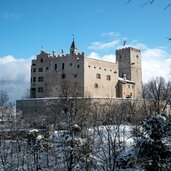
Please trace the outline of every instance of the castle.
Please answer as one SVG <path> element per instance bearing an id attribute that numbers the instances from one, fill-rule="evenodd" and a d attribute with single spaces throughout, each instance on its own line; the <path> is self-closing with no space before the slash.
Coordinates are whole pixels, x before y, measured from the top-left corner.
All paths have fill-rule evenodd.
<path id="1" fill-rule="evenodd" d="M 50 113 L 54 113 L 50 110 L 55 107 L 59 114 L 63 110 L 61 106 L 63 104 L 60 102 L 61 98 L 68 99 L 78 99 L 86 100 L 90 99 L 94 103 L 105 104 L 107 99 L 112 99 L 113 102 L 117 102 L 124 100 L 128 98 L 132 100 L 138 99 L 142 99 L 142 81 L 141 58 L 141 53 L 139 49 L 128 47 L 123 48 L 116 51 L 116 62 L 114 63 L 101 60 L 93 59 L 85 56 L 84 52 L 79 53 L 76 47 L 74 39 L 70 48 L 70 53 L 66 54 L 62 53 L 57 55 L 54 51 L 51 53 L 47 53 L 43 49 L 37 57 L 37 58 L 32 60 L 31 69 L 31 77 L 30 94 L 30 98 L 19 100 L 16 101 L 16 111 L 18 112 L 22 111 L 26 115 L 30 116 L 30 114 L 37 116 L 38 112 L 41 115 L 49 115 Z"/>
<path id="2" fill-rule="evenodd" d="M 67 84 L 71 87 L 77 89 L 77 97 L 105 98 L 130 98 L 134 99 L 141 98 L 142 81 L 141 60 L 141 54 L 140 50 L 131 47 L 127 47 L 122 49 L 116 50 L 116 61 L 115 63 L 94 59 L 85 56 L 84 52 L 80 53 L 78 51 L 74 40 L 74 38 L 70 48 L 70 53 L 66 54 L 62 53 L 58 55 L 53 51 L 51 54 L 46 52 L 43 49 L 37 57 L 37 58 L 32 60 L 31 71 L 31 81 L 30 98 L 39 98 L 56 97 L 60 96 L 62 86 Z"/>

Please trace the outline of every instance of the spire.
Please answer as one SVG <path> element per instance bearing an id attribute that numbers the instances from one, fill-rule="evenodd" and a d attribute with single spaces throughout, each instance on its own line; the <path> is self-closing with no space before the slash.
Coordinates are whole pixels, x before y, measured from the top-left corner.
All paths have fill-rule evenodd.
<path id="1" fill-rule="evenodd" d="M 77 52 L 76 43 L 75 45 L 74 36 L 73 34 L 73 39 L 70 49 L 70 54 L 76 54 Z"/>

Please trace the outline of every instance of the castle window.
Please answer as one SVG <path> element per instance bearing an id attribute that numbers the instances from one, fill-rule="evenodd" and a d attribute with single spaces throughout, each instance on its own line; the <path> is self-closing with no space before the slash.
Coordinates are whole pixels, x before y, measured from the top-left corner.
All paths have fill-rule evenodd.
<path id="1" fill-rule="evenodd" d="M 101 75 L 100 74 L 96 74 L 96 78 L 99 79 L 101 79 Z"/>
<path id="2" fill-rule="evenodd" d="M 128 85 L 128 88 L 130 88 L 130 85 Z"/>
<path id="3" fill-rule="evenodd" d="M 55 70 L 57 70 L 57 64 L 55 64 Z"/>
<path id="4" fill-rule="evenodd" d="M 62 63 L 62 70 L 64 70 L 64 63 Z"/>
<path id="5" fill-rule="evenodd" d="M 62 77 L 63 80 L 66 76 L 65 74 L 62 74 L 61 78 Z"/>
<path id="6" fill-rule="evenodd" d="M 102 67 L 98 68 L 101 69 L 101 68 Z"/>
<path id="7" fill-rule="evenodd" d="M 112 72 L 112 70 L 109 71 Z"/>
<path id="8" fill-rule="evenodd" d="M 78 68 L 81 66 L 77 65 L 77 69 Z"/>
<path id="9" fill-rule="evenodd" d="M 136 55 L 137 58 L 140 56 Z"/>
<path id="10" fill-rule="evenodd" d="M 105 69 L 104 69 L 105 71 L 107 70 Z"/>
<path id="11" fill-rule="evenodd" d="M 46 71 L 47 70 L 50 68 L 46 67 Z"/>
<path id="12" fill-rule="evenodd" d="M 117 72 L 118 71 L 114 71 L 115 75 Z"/>
<path id="13" fill-rule="evenodd" d="M 32 66 L 36 66 L 37 65 L 33 63 Z"/>
<path id="14" fill-rule="evenodd" d="M 88 67 L 90 68 L 90 64 Z"/>
<path id="15" fill-rule="evenodd" d="M 38 87 L 38 92 L 43 92 L 43 87 Z"/>
<path id="16" fill-rule="evenodd" d="M 111 76 L 109 75 L 107 75 L 106 78 L 107 80 L 111 80 Z"/>
<path id="17" fill-rule="evenodd" d="M 120 59 L 123 57 L 120 55 L 119 58 Z"/>
<path id="18" fill-rule="evenodd" d="M 43 63 L 43 59 L 39 60 L 42 62 L 40 63 Z"/>
<path id="19" fill-rule="evenodd" d="M 70 63 L 70 66 L 72 66 L 72 63 Z"/>
<path id="20" fill-rule="evenodd" d="M 43 68 L 39 68 L 39 72 L 43 72 Z"/>
<path id="21" fill-rule="evenodd" d="M 38 82 L 43 82 L 43 77 L 38 77 Z"/>
<path id="22" fill-rule="evenodd" d="M 94 85 L 94 88 L 98 88 L 98 84 L 96 82 Z"/>
<path id="23" fill-rule="evenodd" d="M 93 68 L 96 69 L 96 67 Z"/>
<path id="24" fill-rule="evenodd" d="M 132 85 L 132 90 L 134 87 L 134 85 Z"/>
<path id="25" fill-rule="evenodd" d="M 32 68 L 34 69 L 31 71 L 36 72 L 36 68 Z"/>
<path id="26" fill-rule="evenodd" d="M 33 77 L 33 82 L 36 82 L 36 77 Z"/>

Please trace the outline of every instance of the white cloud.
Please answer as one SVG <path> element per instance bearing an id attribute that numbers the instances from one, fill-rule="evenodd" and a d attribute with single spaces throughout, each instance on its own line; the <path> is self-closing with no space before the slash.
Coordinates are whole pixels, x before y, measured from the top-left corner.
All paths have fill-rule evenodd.
<path id="1" fill-rule="evenodd" d="M 120 41 L 118 40 L 112 40 L 114 41 L 106 42 L 98 42 L 98 41 L 91 43 L 91 44 L 88 48 L 88 49 L 97 50 L 104 50 L 114 48 L 118 45 L 119 45 Z"/>
<path id="2" fill-rule="evenodd" d="M 120 34 L 116 32 L 108 32 L 104 33 L 101 35 L 107 37 L 112 38 L 120 36 Z"/>
<path id="3" fill-rule="evenodd" d="M 129 47 L 133 47 L 141 50 L 141 51 L 148 48 L 147 47 L 145 44 L 138 42 L 134 42 L 136 41 L 129 42 L 125 39 L 122 40 L 125 40 L 126 42 L 125 46 L 121 45 L 117 46 L 117 50 L 118 49 Z"/>
<path id="4" fill-rule="evenodd" d="M 156 61 L 157 57 L 159 61 L 159 59 L 162 60 L 164 58 L 168 58 L 171 56 L 168 54 L 167 53 L 164 49 L 158 48 L 149 48 L 148 50 L 148 48 L 143 51 L 143 56 L 144 58 L 148 58 L 148 60 L 153 59 L 151 60 L 155 59 Z"/>
<path id="5" fill-rule="evenodd" d="M 171 68 L 171 55 L 170 55 L 164 50 L 159 48 L 155 48 L 153 49 L 147 49 L 143 51 L 142 52 L 142 69 L 143 81 L 146 82 L 151 79 L 153 78 L 162 76 L 163 77 L 167 80 L 169 80 L 171 77 L 171 72 L 170 74 Z"/>
<path id="6" fill-rule="evenodd" d="M 29 81 L 30 77 L 30 63 L 31 59 L 17 59 L 12 56 L 8 55 L 10 56 L 7 56 L 0 58 L 0 80 L 9 80 L 13 81 L 20 80 L 27 82 Z"/>
<path id="7" fill-rule="evenodd" d="M 21 58 L 23 59 L 18 59 L 10 55 L 0 58 L 0 89 L 6 90 L 9 95 L 11 101 L 16 101 L 14 100 L 19 99 L 23 96 L 24 96 L 24 93 L 29 86 L 30 84 L 29 79 L 30 81 L 30 67 L 31 59 L 27 59 Z"/>
<path id="8" fill-rule="evenodd" d="M 88 57 L 92 58 L 106 61 L 111 62 L 115 62 L 115 55 L 114 54 L 110 54 L 102 56 L 101 56 L 97 53 L 96 52 L 92 52 Z"/>

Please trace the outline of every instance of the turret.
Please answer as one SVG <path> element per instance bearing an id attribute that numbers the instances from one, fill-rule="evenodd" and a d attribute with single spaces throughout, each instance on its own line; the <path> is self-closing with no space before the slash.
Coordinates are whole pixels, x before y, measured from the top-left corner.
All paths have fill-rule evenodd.
<path id="1" fill-rule="evenodd" d="M 78 51 L 77 50 L 76 45 L 73 37 L 73 41 L 70 48 L 70 54 L 77 54 Z"/>

